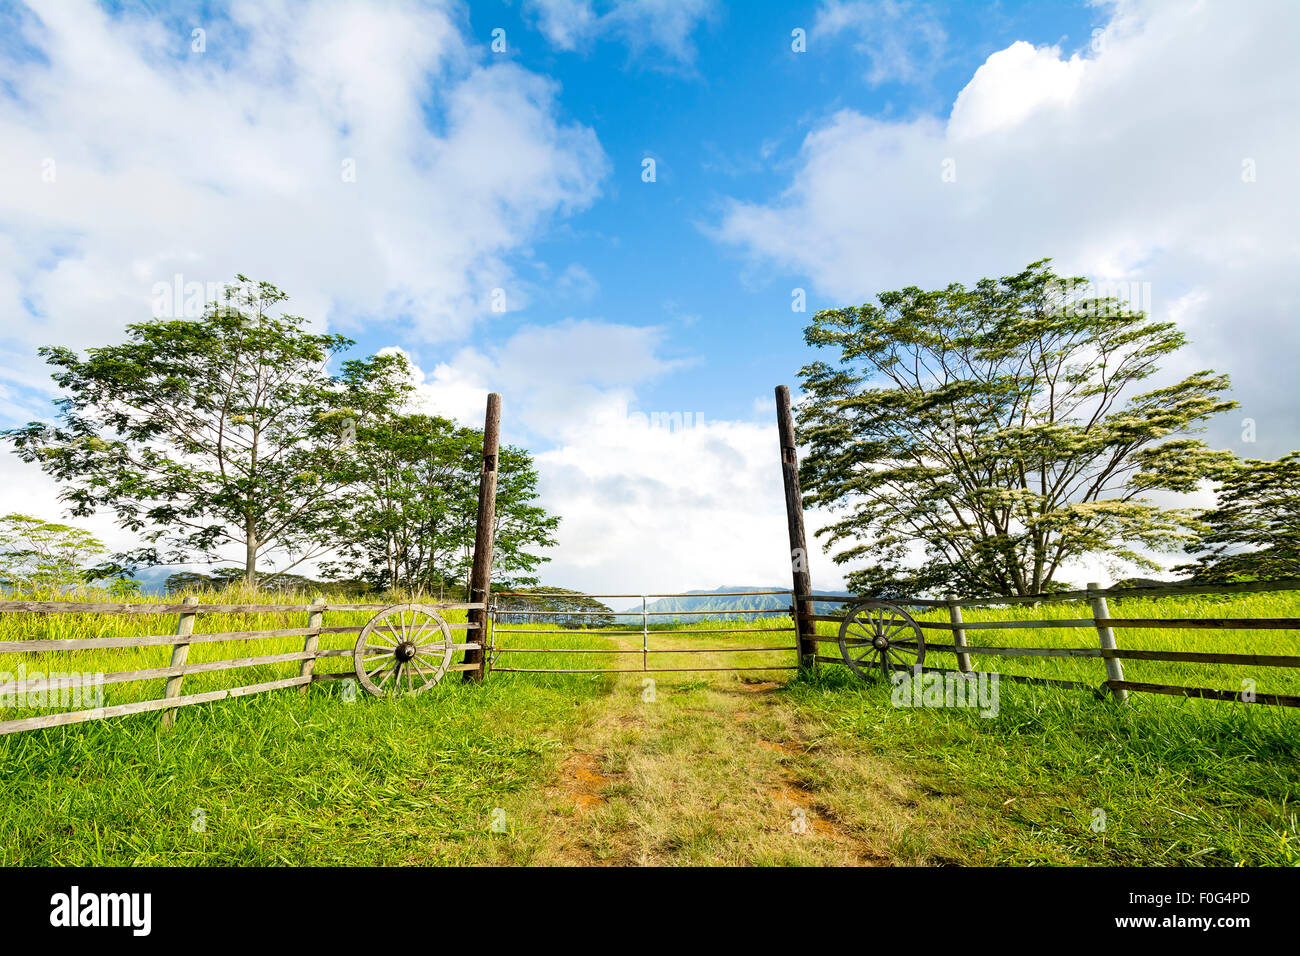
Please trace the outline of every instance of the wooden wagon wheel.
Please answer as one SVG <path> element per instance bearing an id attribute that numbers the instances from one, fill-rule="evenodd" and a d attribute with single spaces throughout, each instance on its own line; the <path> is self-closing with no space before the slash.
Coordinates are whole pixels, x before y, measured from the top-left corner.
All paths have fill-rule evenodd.
<path id="1" fill-rule="evenodd" d="M 868 678 L 868 671 L 875 670 L 887 679 L 893 670 L 919 670 L 924 663 L 925 645 L 922 631 L 913 618 L 900 607 L 886 602 L 852 607 L 839 629 L 838 642 L 844 662 L 861 677 Z"/>
<path id="2" fill-rule="evenodd" d="M 359 636 L 354 649 L 354 671 L 362 687 L 373 696 L 419 695 L 438 683 L 451 665 L 455 650 L 450 630 L 437 610 L 426 605 L 400 604 L 385 609 L 370 619 Z"/>

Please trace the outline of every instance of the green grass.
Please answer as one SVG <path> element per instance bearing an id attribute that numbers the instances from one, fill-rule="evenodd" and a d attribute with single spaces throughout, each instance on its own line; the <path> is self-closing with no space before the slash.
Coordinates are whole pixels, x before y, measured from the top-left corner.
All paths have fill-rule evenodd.
<path id="1" fill-rule="evenodd" d="M 892 708 L 886 684 L 866 685 L 835 668 L 819 682 L 796 685 L 790 691 L 805 719 L 821 727 L 822 746 L 888 761 L 923 793 L 955 803 L 962 821 L 955 858 L 962 862 L 992 864 L 1213 865 L 1300 865 L 1297 795 L 1300 791 L 1300 719 L 1277 708 L 1134 695 L 1126 706 L 1076 691 L 1002 684 L 997 716 L 986 719 L 971 709 Z M 1104 831 L 1092 829 L 1097 810 L 1104 811 Z"/>
<path id="2" fill-rule="evenodd" d="M 891 761 L 928 791 L 959 802 L 968 816 L 959 854 L 963 861 L 986 863 L 1203 864 L 1300 865 L 1300 831 L 1296 795 L 1300 793 L 1300 712 L 1292 709 L 1133 693 L 1127 706 L 1081 691 L 1001 683 L 996 717 L 961 708 L 902 708 L 891 706 L 889 685 L 863 683 L 838 667 L 828 667 L 819 682 L 798 684 L 790 689 L 807 719 L 819 721 L 841 745 Z M 1120 648 L 1296 655 L 1300 646 L 1295 630 L 1130 629 L 1116 629 Z M 1187 596 L 1111 601 L 1114 617 L 1300 617 L 1300 597 L 1294 591 L 1223 596 Z M 1241 691 L 1243 678 L 1253 678 L 1259 693 L 1300 694 L 1300 672 L 1292 669 L 1124 660 L 1126 680 Z M 1100 659 L 1004 657 L 972 654 L 973 669 L 1101 684 L 1106 675 Z M 968 630 L 967 643 L 1022 647 L 1092 647 L 1097 639 L 1092 628 Z M 1091 614 L 1086 604 L 963 610 L 964 621 L 1085 618 Z M 930 652 L 926 666 L 956 667 L 952 653 Z M 952 643 L 944 631 L 926 630 L 927 640 Z M 948 620 L 942 611 L 917 614 L 918 620 Z M 1097 810 L 1105 812 L 1104 829 L 1094 829 Z M 837 625 L 821 624 L 820 633 L 836 633 Z"/>
<path id="3" fill-rule="evenodd" d="M 823 665 L 819 679 L 795 682 L 788 670 L 654 674 L 657 698 L 647 703 L 640 674 L 497 674 L 480 687 L 450 677 L 419 699 L 345 699 L 343 681 L 184 708 L 169 732 L 154 713 L 0 737 L 0 775 L 6 798 L 0 817 L 0 865 L 525 863 L 872 863 L 1292 865 L 1300 861 L 1295 794 L 1300 793 L 1300 713 L 1279 708 L 1134 694 L 1126 707 L 1082 691 L 1002 683 L 995 718 L 960 708 L 894 708 L 887 684 L 862 682 L 841 666 Z M 1300 598 L 1280 593 L 1135 601 L 1111 607 L 1117 617 L 1300 617 Z M 176 616 L 3 615 L 0 640 L 172 632 Z M 1129 631 L 1118 633 L 1119 646 L 1296 654 L 1296 631 Z M 1300 693 L 1294 672 L 1257 668 L 1125 661 L 1129 679 L 1239 690 L 1241 677 L 1254 677 L 1259 692 Z M 167 665 L 171 648 L 165 647 L 0 656 L 0 669 L 111 671 Z M 1098 659 L 1036 659 L 975 657 L 976 668 L 1101 683 L 1105 670 Z M 1093 647 L 1094 630 L 969 631 L 971 644 Z M 652 648 L 787 646 L 789 633 L 652 635 Z M 636 649 L 641 637 L 564 632 L 500 637 L 501 644 Z M 517 654 L 499 658 L 525 667 L 636 667 L 640 655 Z M 659 667 L 789 664 L 791 652 L 652 656 Z M 186 694 L 292 675 L 295 663 L 185 677 Z M 197 632 L 305 626 L 306 613 L 200 616 Z M 301 650 L 302 637 L 191 646 L 193 661 Z M 967 621 L 1042 616 L 1087 617 L 1078 605 L 966 611 Z M 107 686 L 107 704 L 160 697 L 164 681 Z M 803 837 L 790 834 L 791 807 L 806 807 L 814 826 Z M 334 612 L 325 624 L 363 624 L 371 612 Z M 354 635 L 322 636 L 321 647 L 351 647 Z M 318 670 L 348 670 L 350 658 L 318 660 Z M 926 664 L 951 667 L 952 656 L 934 653 Z M 1105 829 L 1093 829 L 1097 809 L 1105 812 Z M 489 829 L 499 810 L 507 832 Z M 789 624 L 775 614 L 759 626 Z M 724 626 L 700 621 L 690 631 Z"/>

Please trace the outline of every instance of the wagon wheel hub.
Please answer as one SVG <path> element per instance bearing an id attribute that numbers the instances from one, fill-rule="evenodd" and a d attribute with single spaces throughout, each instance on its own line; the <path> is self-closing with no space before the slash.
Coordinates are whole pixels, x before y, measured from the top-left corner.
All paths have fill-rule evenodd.
<path id="1" fill-rule="evenodd" d="M 414 658 L 416 654 L 416 645 L 409 641 L 404 641 L 396 647 L 395 652 L 396 659 L 400 662 L 404 663 L 408 662 Z"/>
<path id="2" fill-rule="evenodd" d="M 876 636 L 873 640 L 874 647 L 880 650 L 886 650 L 889 646 L 889 641 L 883 636 Z"/>

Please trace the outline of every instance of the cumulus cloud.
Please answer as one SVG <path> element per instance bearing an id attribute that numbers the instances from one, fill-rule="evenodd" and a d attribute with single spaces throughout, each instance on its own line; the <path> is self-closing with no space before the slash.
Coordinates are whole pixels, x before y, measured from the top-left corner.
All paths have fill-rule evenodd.
<path id="1" fill-rule="evenodd" d="M 502 434 L 506 442 L 528 445 L 535 453 L 543 505 L 563 519 L 553 560 L 543 571 L 547 583 L 604 592 L 637 589 L 665 591 L 742 583 L 787 586 L 790 573 L 774 409 L 771 399 L 755 401 L 750 420 L 712 420 L 707 409 L 668 409 L 648 406 L 639 393 L 685 367 L 689 359 L 663 357 L 664 330 L 588 320 L 570 320 L 551 327 L 522 329 L 494 350 L 464 349 L 451 361 L 420 372 L 419 397 L 424 407 L 477 425 L 482 419 L 487 391 L 503 391 Z M 842 576 L 827 561 L 813 556 L 819 588 L 837 587 Z M 824 522 L 825 515 L 810 514 L 809 531 Z"/>
<path id="2" fill-rule="evenodd" d="M 1064 110 L 1082 83 L 1086 61 L 1077 54 L 1062 60 L 1059 47 L 1037 47 L 1019 40 L 1006 49 L 992 54 L 958 95 L 952 109 L 947 132 L 954 142 L 982 136 L 1002 130 L 1011 130 L 1023 123 L 1037 110 Z"/>
<path id="3" fill-rule="evenodd" d="M 1294 412 L 1293 357 L 1300 348 L 1300 275 L 1295 268 L 1299 250 L 1300 178 L 1292 172 L 1300 147 L 1300 62 L 1294 55 L 1300 8 L 1279 3 L 1241 6 L 1127 1 L 1115 4 L 1108 26 L 1080 54 L 1016 43 L 988 58 L 956 98 L 949 116 L 884 121 L 847 108 L 829 116 L 805 138 L 793 177 L 782 194 L 763 201 L 733 199 L 713 232 L 769 271 L 773 263 L 812 280 L 820 293 L 842 303 L 860 303 L 885 290 L 912 284 L 933 287 L 1014 273 L 1034 259 L 1053 255 L 1059 270 L 1138 290 L 1154 315 L 1176 319 L 1193 343 L 1171 375 L 1209 366 L 1232 375 L 1241 413 L 1221 418 L 1208 437 L 1244 454 L 1273 456 L 1300 445 Z M 1240 444 L 1240 417 L 1256 418 L 1258 444 Z"/>
<path id="4" fill-rule="evenodd" d="M 295 311 L 336 324 L 391 323 L 417 339 L 455 339 L 491 308 L 493 288 L 506 288 L 511 309 L 524 304 L 509 261 L 552 220 L 592 203 L 609 166 L 593 130 L 558 119 L 554 83 L 509 62 L 489 61 L 460 34 L 456 19 L 438 5 L 237 3 L 194 38 L 189 23 L 106 11 L 84 0 L 34 4 L 13 16 L 13 29 L 0 54 L 0 314 L 9 344 L 20 352 L 50 340 L 91 344 L 150 314 L 154 282 L 228 282 L 237 271 L 272 281 L 293 294 Z"/>

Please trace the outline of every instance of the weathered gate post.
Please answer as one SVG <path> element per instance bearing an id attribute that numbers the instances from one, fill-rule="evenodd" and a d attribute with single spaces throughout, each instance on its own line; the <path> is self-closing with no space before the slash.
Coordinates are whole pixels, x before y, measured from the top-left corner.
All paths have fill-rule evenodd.
<path id="1" fill-rule="evenodd" d="M 176 642 L 173 646 L 172 654 L 169 667 L 180 668 L 186 664 L 190 641 L 198 612 L 184 611 L 179 616 Z M 174 698 L 180 696 L 183 679 L 183 673 L 167 677 L 164 693 L 164 698 Z M 169 729 L 174 725 L 179 709 L 169 709 L 162 712 L 161 721 L 162 729 Z M 183 604 L 187 606 L 197 605 L 199 601 L 198 596 L 190 595 L 183 599 Z"/>
<path id="2" fill-rule="evenodd" d="M 812 592 L 798 471 L 798 462 L 789 389 L 782 384 L 776 388 L 777 417 L 793 580 L 793 596 L 798 644 L 798 659 L 800 675 L 807 675 L 815 671 L 817 648 L 811 596 Z"/>
<path id="3" fill-rule="evenodd" d="M 1113 682 L 1124 683 L 1124 675 L 1122 663 L 1117 657 L 1103 657 L 1107 676 L 1107 684 L 1116 700 L 1123 702 L 1127 701 L 1127 689 L 1115 687 Z M 1110 615 L 1106 598 L 1101 592 L 1101 584 L 1091 581 L 1087 586 L 1094 622 L 1110 619 Z M 1113 631 L 1109 626 L 1095 623 L 1100 645 L 1103 651 L 1117 649 Z"/>
<path id="4" fill-rule="evenodd" d="M 487 398 L 482 465 L 479 491 L 475 541 L 468 599 L 470 603 L 489 603 L 495 520 L 495 504 L 499 450 L 499 436 L 501 397 L 499 393 L 490 393 Z M 480 645 L 479 649 L 466 652 L 464 662 L 479 667 L 464 671 L 464 681 L 481 682 L 485 676 L 489 617 L 486 607 L 482 610 L 471 610 L 468 615 L 470 623 L 479 625 L 469 630 L 469 640 Z"/>

